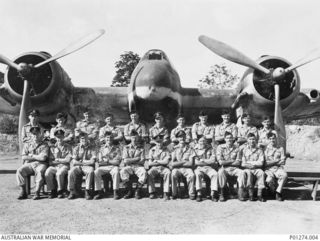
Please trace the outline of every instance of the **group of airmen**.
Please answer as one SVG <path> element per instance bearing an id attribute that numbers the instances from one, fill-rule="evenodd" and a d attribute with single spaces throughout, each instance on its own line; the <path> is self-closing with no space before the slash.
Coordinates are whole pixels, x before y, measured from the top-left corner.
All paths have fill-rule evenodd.
<path id="1" fill-rule="evenodd" d="M 46 183 L 49 198 L 63 198 L 74 199 L 81 196 L 79 188 L 85 175 L 85 196 L 87 200 L 104 198 L 104 193 L 102 188 L 103 178 L 106 174 L 112 177 L 113 198 L 117 200 L 121 198 L 127 199 L 134 196 L 139 200 L 142 196 L 142 188 L 147 183 L 150 200 L 157 198 L 155 183 L 157 176 L 163 178 L 163 198 L 167 200 L 181 198 L 178 186 L 181 180 L 185 180 L 188 191 L 187 195 L 191 200 L 202 201 L 203 179 L 208 179 L 211 192 L 208 196 L 213 202 L 226 201 L 227 197 L 235 195 L 234 182 L 231 180 L 236 178 L 238 189 L 238 200 L 243 201 L 265 201 L 264 189 L 268 187 L 269 192 L 279 201 L 283 201 L 282 190 L 287 178 L 284 168 L 286 157 L 283 148 L 277 145 L 277 137 L 269 117 L 265 117 L 262 123 L 263 127 L 259 130 L 251 124 L 251 120 L 249 114 L 242 114 L 242 124 L 238 127 L 230 120 L 230 114 L 228 110 L 222 112 L 222 123 L 216 126 L 208 125 L 208 115 L 202 110 L 199 115 L 199 120 L 189 129 L 185 124 L 185 118 L 182 114 L 177 117 L 177 127 L 170 131 L 166 128 L 164 115 L 160 112 L 154 113 L 155 125 L 148 130 L 144 124 L 139 121 L 139 116 L 137 112 L 130 112 L 131 122 L 124 126 L 123 131 L 114 124 L 113 115 L 109 113 L 105 118 L 105 126 L 99 128 L 97 122 L 91 121 L 89 112 L 84 112 L 84 119 L 76 123 L 75 130 L 67 126 L 67 114 L 58 113 L 56 117 L 57 125 L 46 132 L 39 122 L 39 110 L 32 110 L 28 115 L 30 122 L 23 127 L 22 134 L 24 146 L 22 152 L 23 165 L 18 169 L 16 175 L 18 184 L 21 190 L 18 199 L 28 199 L 26 188 L 26 178 L 31 175 L 35 176 L 35 191 L 34 200 L 40 199 L 40 193 L 42 186 Z M 119 188 L 121 182 L 124 189 L 124 195 L 120 195 Z M 131 176 L 136 176 L 136 186 L 134 191 L 132 185 L 134 180 Z"/>

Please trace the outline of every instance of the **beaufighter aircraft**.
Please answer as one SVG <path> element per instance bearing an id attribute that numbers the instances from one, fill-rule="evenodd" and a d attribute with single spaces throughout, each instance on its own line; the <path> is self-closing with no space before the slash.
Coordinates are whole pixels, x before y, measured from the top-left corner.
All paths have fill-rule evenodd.
<path id="1" fill-rule="evenodd" d="M 282 58 L 273 56 L 263 56 L 255 62 L 235 49 L 221 42 L 205 36 L 200 36 L 199 41 L 215 53 L 229 60 L 249 67 L 242 78 L 237 89 L 215 90 L 182 87 L 179 76 L 165 53 L 157 49 L 149 50 L 141 59 L 132 74 L 129 87 L 114 87 L 88 88 L 74 87 L 70 78 L 56 60 L 80 49 L 101 36 L 105 30 L 99 30 L 72 44 L 57 54 L 53 56 L 45 52 L 30 52 L 19 55 L 12 61 L 0 54 L 0 62 L 9 65 L 4 75 L 4 82 L 0 89 L 0 112 L 19 116 L 19 130 L 27 122 L 26 113 L 30 110 L 36 108 L 41 112 L 40 120 L 42 124 L 55 122 L 56 112 L 66 112 L 73 123 L 80 118 L 84 110 L 90 110 L 96 118 L 103 119 L 106 112 L 112 112 L 118 125 L 129 122 L 129 111 L 134 110 L 138 112 L 142 121 L 149 123 L 153 122 L 153 114 L 157 111 L 163 111 L 167 118 L 168 127 L 172 128 L 175 124 L 174 120 L 179 113 L 183 113 L 186 118 L 187 124 L 191 124 L 197 120 L 197 115 L 200 109 L 205 109 L 209 115 L 209 121 L 215 124 L 219 122 L 222 109 L 234 109 L 234 121 L 244 112 L 250 113 L 255 123 L 259 124 L 264 115 L 275 116 L 275 123 L 279 133 L 283 135 L 284 125 L 282 119 L 291 120 L 311 117 L 320 115 L 320 106 L 319 93 L 316 89 L 304 93 L 300 91 L 300 77 L 295 69 L 320 57 L 308 56 L 294 65 Z"/>

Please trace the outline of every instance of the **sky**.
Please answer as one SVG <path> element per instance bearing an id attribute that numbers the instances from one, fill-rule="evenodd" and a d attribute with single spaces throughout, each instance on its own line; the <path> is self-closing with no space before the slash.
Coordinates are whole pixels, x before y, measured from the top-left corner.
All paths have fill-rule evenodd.
<path id="1" fill-rule="evenodd" d="M 164 51 L 180 75 L 182 87 L 197 87 L 199 79 L 206 75 L 212 65 L 225 63 L 234 74 L 242 75 L 246 68 L 223 59 L 205 48 L 198 40 L 199 35 L 204 34 L 224 42 L 236 48 L 253 59 L 265 54 L 280 56 L 294 63 L 312 50 L 320 46 L 320 1 L 314 0 L 258 0 L 129 0 L 0 0 L 0 44 L 1 48 L 0 53 L 11 59 L 25 52 L 34 51 L 46 51 L 53 55 L 75 40 L 98 29 L 105 29 L 106 33 L 95 42 L 81 50 L 58 60 L 61 65 L 70 76 L 75 86 L 100 87 L 109 87 L 115 74 L 114 64 L 125 51 L 132 51 L 137 53 L 141 56 L 150 49 L 156 48 Z M 316 88 L 320 90 L 320 82 L 319 77 L 320 59 L 298 69 L 301 79 L 301 88 Z M 4 71 L 6 67 L 1 64 L 0 71 Z"/>

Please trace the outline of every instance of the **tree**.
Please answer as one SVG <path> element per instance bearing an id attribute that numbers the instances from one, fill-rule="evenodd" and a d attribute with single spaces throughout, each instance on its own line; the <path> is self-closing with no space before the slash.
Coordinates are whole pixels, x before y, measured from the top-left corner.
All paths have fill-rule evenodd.
<path id="1" fill-rule="evenodd" d="M 236 74 L 232 74 L 230 70 L 227 68 L 225 64 L 219 64 L 221 65 L 216 64 L 216 65 L 210 67 L 209 73 L 203 78 L 199 80 L 200 83 L 198 84 L 199 88 L 216 89 L 222 89 L 235 87 L 235 85 L 239 82 L 240 78 Z"/>
<path id="2" fill-rule="evenodd" d="M 138 54 L 134 53 L 131 51 L 126 51 L 125 53 L 120 55 L 120 60 L 115 63 L 116 73 L 115 77 L 113 78 L 111 86 L 116 87 L 123 87 L 128 86 L 128 85 L 130 81 L 131 75 L 136 66 L 140 60 L 140 58 Z"/>

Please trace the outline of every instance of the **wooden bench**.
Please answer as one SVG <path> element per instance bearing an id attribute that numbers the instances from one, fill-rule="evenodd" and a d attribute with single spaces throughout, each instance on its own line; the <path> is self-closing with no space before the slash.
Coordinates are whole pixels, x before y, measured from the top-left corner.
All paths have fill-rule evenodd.
<path id="1" fill-rule="evenodd" d="M 317 198 L 317 192 L 320 179 L 320 161 L 307 160 L 291 159 L 287 159 L 285 170 L 287 171 L 288 175 L 288 180 L 299 182 L 309 182 L 313 183 L 313 185 L 311 193 L 312 199 L 315 201 Z"/>

